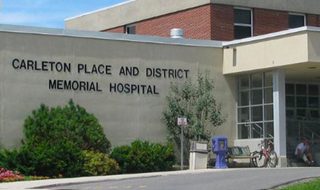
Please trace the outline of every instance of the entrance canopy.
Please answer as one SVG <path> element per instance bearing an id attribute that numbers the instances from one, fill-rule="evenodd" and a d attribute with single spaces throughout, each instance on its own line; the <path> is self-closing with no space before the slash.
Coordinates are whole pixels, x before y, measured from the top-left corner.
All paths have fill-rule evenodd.
<path id="1" fill-rule="evenodd" d="M 295 80 L 320 82 L 320 28 L 314 27 L 302 27 L 300 28 L 294 29 L 251 38 L 224 43 L 224 65 L 223 72 L 225 75 L 230 74 L 237 74 L 267 70 L 281 69 L 285 70 L 286 80 Z"/>

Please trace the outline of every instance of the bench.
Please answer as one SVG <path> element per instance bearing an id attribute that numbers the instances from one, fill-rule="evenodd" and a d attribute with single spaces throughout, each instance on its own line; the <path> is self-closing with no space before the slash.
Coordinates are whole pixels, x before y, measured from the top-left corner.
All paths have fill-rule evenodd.
<path id="1" fill-rule="evenodd" d="M 236 147 L 228 147 L 228 150 L 226 154 L 227 163 L 230 164 L 230 160 L 233 159 L 249 159 L 249 166 L 253 165 L 254 166 L 255 166 L 252 161 L 253 158 L 256 158 L 251 154 L 249 146 L 242 147 L 238 146 L 234 146 Z"/>

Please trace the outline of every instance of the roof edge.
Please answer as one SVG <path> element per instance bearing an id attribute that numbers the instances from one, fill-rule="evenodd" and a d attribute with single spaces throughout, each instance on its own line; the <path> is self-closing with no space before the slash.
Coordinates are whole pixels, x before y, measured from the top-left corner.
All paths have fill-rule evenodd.
<path id="1" fill-rule="evenodd" d="M 259 41 L 273 38 L 280 37 L 297 33 L 309 31 L 313 31 L 320 32 L 320 28 L 318 27 L 303 26 L 298 28 L 281 31 L 268 34 L 251 37 L 238 40 L 234 40 L 229 42 L 222 42 L 222 46 L 225 47 L 230 46 L 244 44 Z"/>
<path id="2" fill-rule="evenodd" d="M 120 3 L 108 6 L 108 7 L 103 8 L 88 12 L 78 15 L 64 19 L 64 21 L 66 21 L 82 17 L 88 15 L 93 14 L 98 12 L 103 11 L 114 8 L 120 6 L 131 3 L 137 0 L 130 0 L 128 1 L 127 1 Z"/>

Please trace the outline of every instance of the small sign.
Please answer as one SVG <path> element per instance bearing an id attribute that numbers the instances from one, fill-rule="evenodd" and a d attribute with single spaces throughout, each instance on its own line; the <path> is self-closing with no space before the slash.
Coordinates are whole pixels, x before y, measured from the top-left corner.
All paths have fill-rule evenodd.
<path id="1" fill-rule="evenodd" d="M 177 120 L 178 126 L 186 126 L 187 124 L 187 118 L 178 118 Z"/>

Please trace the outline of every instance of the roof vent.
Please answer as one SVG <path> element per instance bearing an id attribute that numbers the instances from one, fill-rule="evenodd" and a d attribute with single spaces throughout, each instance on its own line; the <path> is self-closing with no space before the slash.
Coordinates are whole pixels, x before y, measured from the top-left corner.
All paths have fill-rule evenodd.
<path id="1" fill-rule="evenodd" d="M 170 36 L 171 34 L 171 38 L 183 38 L 183 30 L 178 28 L 173 28 L 175 29 L 171 29 Z"/>

